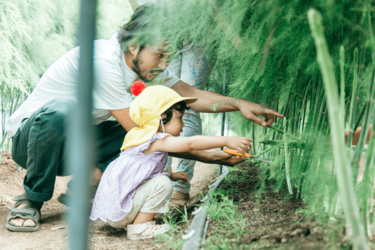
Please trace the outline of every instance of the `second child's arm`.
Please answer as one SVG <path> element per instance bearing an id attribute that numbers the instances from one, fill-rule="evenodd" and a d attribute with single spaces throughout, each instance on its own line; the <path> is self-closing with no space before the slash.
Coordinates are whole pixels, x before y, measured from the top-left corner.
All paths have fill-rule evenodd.
<path id="1" fill-rule="evenodd" d="M 174 152 L 185 152 L 201 150 L 206 150 L 225 146 L 240 152 L 248 152 L 248 147 L 251 148 L 251 144 L 252 140 L 248 138 L 242 137 L 232 137 L 210 136 L 202 136 L 182 137 L 178 137 L 168 136 L 164 138 L 157 140 L 151 144 L 149 148 L 143 151 L 146 155 L 157 151 Z"/>

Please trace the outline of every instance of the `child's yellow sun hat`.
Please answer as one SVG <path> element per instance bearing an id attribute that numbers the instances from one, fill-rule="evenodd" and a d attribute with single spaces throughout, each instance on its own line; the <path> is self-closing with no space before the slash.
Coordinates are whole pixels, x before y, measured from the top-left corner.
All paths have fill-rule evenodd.
<path id="1" fill-rule="evenodd" d="M 128 132 L 121 148 L 121 152 L 131 147 L 142 144 L 149 140 L 153 134 L 155 134 L 158 130 L 160 122 L 160 115 L 164 113 L 168 109 L 178 102 L 185 101 L 189 104 L 194 102 L 198 99 L 194 97 L 181 97 L 176 91 L 164 86 L 159 85 L 147 87 L 139 94 L 131 104 L 129 114 L 132 120 L 140 126 L 132 129 Z"/>

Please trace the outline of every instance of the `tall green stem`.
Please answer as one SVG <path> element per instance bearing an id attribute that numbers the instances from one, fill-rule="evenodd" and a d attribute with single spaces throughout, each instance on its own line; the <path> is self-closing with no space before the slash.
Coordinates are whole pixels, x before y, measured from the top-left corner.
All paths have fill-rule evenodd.
<path id="1" fill-rule="evenodd" d="M 341 92 L 340 94 L 340 98 L 341 116 L 344 117 L 345 117 L 345 72 L 344 68 L 345 64 L 345 53 L 344 48 L 342 45 L 340 48 L 340 87 Z M 345 123 L 345 118 L 344 121 Z"/>
<path id="2" fill-rule="evenodd" d="M 373 183 L 373 172 L 374 172 L 373 168 L 375 154 L 371 153 L 375 151 L 375 126 L 373 126 L 371 134 L 371 137 L 366 157 L 366 163 L 360 190 L 359 192 L 359 196 L 362 204 L 361 208 L 362 210 L 362 219 L 364 224 L 365 232 L 369 237 L 371 235 L 369 219 L 369 208 L 368 201 L 369 199 L 373 199 L 372 197 Z M 375 122 L 374 118 L 372 122 Z"/>
<path id="3" fill-rule="evenodd" d="M 4 134 L 0 144 L 0 150 L 2 151 L 6 151 L 4 150 L 3 150 L 3 146 L 6 138 L 7 136 L 7 132 L 4 133 L 6 134 Z"/>
<path id="4" fill-rule="evenodd" d="M 287 134 L 290 137 L 296 140 L 301 143 L 305 143 L 305 141 L 296 136 L 293 135 L 285 131 L 285 129 L 283 130 L 277 128 L 272 126 L 267 127 L 270 128 L 282 133 L 285 135 Z"/>
<path id="5" fill-rule="evenodd" d="M 349 123 L 350 123 L 348 139 L 348 148 L 351 148 L 353 136 L 354 135 L 355 117 L 357 106 L 357 97 L 358 93 L 357 89 L 358 81 L 358 50 L 356 47 L 354 51 L 353 71 L 353 83 L 351 100 L 350 107 Z"/>
<path id="6" fill-rule="evenodd" d="M 367 98 L 367 103 L 366 107 L 364 124 L 363 125 L 361 131 L 354 153 L 353 159 L 351 163 L 353 169 L 356 170 L 359 168 L 359 163 L 363 150 L 364 145 L 366 141 L 367 136 L 370 124 L 374 111 L 375 106 L 373 101 L 375 98 L 375 60 L 374 56 L 375 52 L 375 49 L 372 45 L 372 70 L 370 80 L 370 94 L 368 100 Z M 368 27 L 369 31 L 371 35 L 371 40 L 373 45 L 373 41 L 371 19 L 371 17 L 369 13 L 369 11 L 367 15 Z M 357 174 L 359 172 L 355 172 L 354 176 L 354 180 L 356 184 Z"/>
<path id="7" fill-rule="evenodd" d="M 359 210 L 352 182 L 351 168 L 349 166 L 345 149 L 344 132 L 344 119 L 339 116 L 340 112 L 340 106 L 338 100 L 338 96 L 337 85 L 334 72 L 334 66 L 328 51 L 328 47 L 323 33 L 322 16 L 316 9 L 310 9 L 307 14 L 312 36 L 314 40 L 317 52 L 317 61 L 319 65 L 322 76 L 325 89 L 329 115 L 329 119 L 331 131 L 334 156 L 336 167 L 336 176 L 340 194 L 343 200 L 343 206 L 346 218 L 349 222 L 353 233 L 353 243 L 355 249 L 368 249 L 365 236 L 360 221 Z"/>
<path id="8" fill-rule="evenodd" d="M 288 145 L 288 141 L 287 136 L 288 138 L 288 133 L 286 133 L 287 124 L 287 120 L 288 119 L 284 118 L 284 145 L 285 163 L 285 167 L 287 184 L 290 195 L 293 195 L 293 192 L 290 178 L 289 161 L 289 154 Z"/>
<path id="9" fill-rule="evenodd" d="M 255 130 L 254 121 L 252 124 L 252 136 L 253 140 L 252 138 L 253 142 L 253 150 L 255 156 L 256 154 L 255 139 Z"/>

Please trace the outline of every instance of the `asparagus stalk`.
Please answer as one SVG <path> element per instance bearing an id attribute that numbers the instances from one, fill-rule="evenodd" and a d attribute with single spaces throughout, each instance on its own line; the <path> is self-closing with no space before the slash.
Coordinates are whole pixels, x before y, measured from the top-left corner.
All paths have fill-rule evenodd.
<path id="1" fill-rule="evenodd" d="M 340 95 L 340 100 L 341 116 L 344 117 L 345 117 L 345 73 L 344 69 L 345 63 L 345 53 L 344 48 L 342 45 L 340 48 L 340 87 L 341 92 Z M 345 123 L 345 118 L 344 121 Z"/>
<path id="2" fill-rule="evenodd" d="M 362 218 L 366 235 L 371 236 L 369 216 L 369 207 L 368 200 L 371 199 L 372 201 L 373 188 L 374 164 L 374 160 L 375 154 L 371 153 L 375 151 L 375 126 L 372 127 L 371 133 L 371 137 L 366 158 L 366 163 L 360 190 L 359 194 L 361 199 L 362 207 L 361 205 L 362 213 Z M 375 122 L 374 118 L 372 122 Z"/>
<path id="3" fill-rule="evenodd" d="M 255 144 L 256 146 L 255 141 L 255 130 L 254 121 L 252 124 L 252 134 L 253 146 L 253 150 L 255 156 L 256 154 L 256 148 Z"/>
<path id="4" fill-rule="evenodd" d="M 357 47 L 354 51 L 353 74 L 353 84 L 351 100 L 350 107 L 350 113 L 349 117 L 350 127 L 348 138 L 348 145 L 347 143 L 348 148 L 351 148 L 353 136 L 354 135 L 355 117 L 357 105 L 357 98 L 358 92 L 357 94 L 358 72 L 358 50 Z"/>
<path id="5" fill-rule="evenodd" d="M 366 141 L 367 135 L 369 128 L 372 115 L 373 115 L 375 106 L 373 101 L 375 98 L 375 57 L 374 59 L 375 50 L 373 46 L 372 47 L 372 58 L 373 64 L 370 80 L 370 94 L 367 102 L 365 114 L 365 118 L 359 138 L 355 149 L 353 159 L 351 162 L 352 168 L 357 172 L 354 172 L 354 181 L 356 181 L 357 174 L 358 172 L 357 170 L 359 166 L 359 162 L 361 157 L 364 145 Z M 369 14 L 367 16 L 368 23 L 368 27 L 371 35 L 371 41 L 373 41 L 372 31 L 371 18 Z"/>
<path id="6" fill-rule="evenodd" d="M 285 117 L 284 120 L 284 148 L 285 160 L 285 164 L 286 178 L 287 182 L 288 190 L 291 196 L 293 195 L 293 191 L 292 189 L 290 177 L 289 164 L 289 157 L 288 142 L 288 138 L 287 140 L 288 133 L 286 133 L 287 121 Z"/>
<path id="7" fill-rule="evenodd" d="M 375 139 L 374 135 L 375 129 L 375 125 L 371 130 L 371 136 L 368 151 L 366 157 L 366 163 L 360 190 L 360 196 L 362 204 L 362 219 L 364 224 L 365 232 L 368 236 L 372 235 L 369 220 L 369 208 L 368 199 L 373 200 L 373 176 L 374 172 L 373 168 L 374 160 L 375 155 L 373 153 L 375 149 Z M 375 117 L 373 117 L 373 113 L 375 108 L 374 104 L 375 92 L 375 87 L 374 71 L 375 69 L 373 68 L 372 77 L 371 87 L 370 92 L 371 94 L 369 100 L 369 109 L 366 110 L 370 112 L 367 114 L 366 125 L 365 123 L 366 128 L 361 131 L 361 135 L 366 141 L 368 127 L 372 116 L 372 125 L 375 124 Z M 369 28 L 371 35 L 371 41 L 373 46 L 372 28 L 371 25 L 371 18 L 369 14 L 367 14 L 367 17 Z M 374 56 L 375 50 L 372 46 L 373 58 L 373 67 L 375 66 Z"/>
<path id="8" fill-rule="evenodd" d="M 285 128 L 284 126 L 284 130 L 282 130 L 272 126 L 267 127 L 275 130 L 284 134 L 284 137 L 286 133 L 289 137 L 290 137 L 302 143 L 305 143 L 305 141 L 299 138 L 298 137 L 286 132 L 285 129 Z"/>
<path id="9" fill-rule="evenodd" d="M 353 244 L 355 249 L 368 249 L 365 236 L 361 226 L 357 201 L 352 183 L 351 169 L 348 164 L 345 147 L 344 134 L 344 120 L 339 116 L 340 112 L 340 106 L 338 100 L 338 96 L 337 85 L 335 77 L 333 63 L 328 51 L 328 47 L 323 33 L 322 18 L 321 14 L 316 9 L 310 9 L 307 14 L 311 32 L 314 40 L 317 52 L 317 59 L 322 75 L 324 85 L 326 92 L 326 97 L 328 105 L 329 119 L 332 137 L 332 141 L 335 161 L 337 169 L 336 170 L 336 176 L 341 197 L 343 201 L 343 206 L 346 218 L 350 225 L 353 233 Z"/>

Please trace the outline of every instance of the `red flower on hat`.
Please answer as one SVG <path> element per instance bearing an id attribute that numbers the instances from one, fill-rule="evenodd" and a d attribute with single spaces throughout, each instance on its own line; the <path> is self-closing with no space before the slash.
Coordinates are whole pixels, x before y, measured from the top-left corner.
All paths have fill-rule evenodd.
<path id="1" fill-rule="evenodd" d="M 141 81 L 138 81 L 134 82 L 131 86 L 131 91 L 134 96 L 138 96 L 147 86 Z"/>

